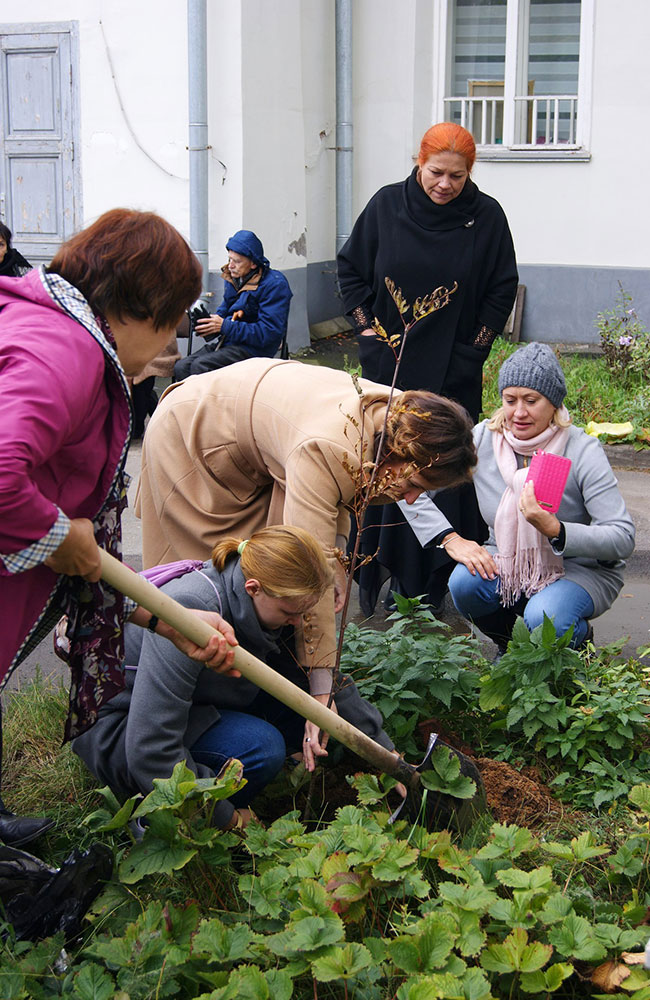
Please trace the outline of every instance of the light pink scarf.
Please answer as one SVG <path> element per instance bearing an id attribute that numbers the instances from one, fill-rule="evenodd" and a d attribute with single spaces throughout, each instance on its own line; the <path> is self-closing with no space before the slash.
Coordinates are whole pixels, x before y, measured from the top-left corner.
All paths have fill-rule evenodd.
<path id="1" fill-rule="evenodd" d="M 495 557 L 500 579 L 499 588 L 503 605 L 513 605 L 522 595 L 529 597 L 564 575 L 563 558 L 555 554 L 548 539 L 528 522 L 519 509 L 519 501 L 528 470 L 517 468 L 517 455 L 530 456 L 540 449 L 556 454 L 563 454 L 568 440 L 569 429 L 552 424 L 535 438 L 524 441 L 517 438 L 505 428 L 500 432 L 493 432 L 493 450 L 498 467 L 506 486 L 495 516 L 494 532 L 498 551 Z M 567 409 L 563 406 L 560 413 L 565 419 L 569 418 Z"/>

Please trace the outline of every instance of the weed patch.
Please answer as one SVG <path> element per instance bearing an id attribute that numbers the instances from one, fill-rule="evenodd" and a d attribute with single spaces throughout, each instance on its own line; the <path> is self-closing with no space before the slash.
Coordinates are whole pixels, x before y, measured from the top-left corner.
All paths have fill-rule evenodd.
<path id="1" fill-rule="evenodd" d="M 580 657 L 544 625 L 530 636 L 517 629 L 509 651 L 498 664 L 486 665 L 470 638 L 449 639 L 427 609 L 408 601 L 384 635 L 352 627 L 345 668 L 363 687 L 365 675 L 377 698 L 395 699 L 385 724 L 391 732 L 393 720 L 415 744 L 418 722 L 434 712 L 487 757 L 495 772 L 512 765 L 534 767 L 547 778 L 570 773 L 560 791 L 573 806 L 582 800 L 591 813 L 550 811 L 538 829 L 484 817 L 464 836 L 389 819 L 391 779 L 362 774 L 350 779 L 358 802 L 339 807 L 330 821 L 305 823 L 296 810 L 275 818 L 267 828 L 254 821 L 241 836 L 216 830 L 209 823 L 214 802 L 230 795 L 242 779 L 237 761 L 214 779 L 198 779 L 182 764 L 148 796 L 118 803 L 106 789 L 100 797 L 83 773 L 77 803 L 67 803 L 59 818 L 68 844 L 99 838 L 115 852 L 117 876 L 91 908 L 84 937 L 65 946 L 60 936 L 33 945 L 15 942 L 6 926 L 0 960 L 0 996 L 9 1000 L 49 997 L 208 1000 L 242 997 L 307 1000 L 426 1000 L 430 997 L 497 998 L 601 996 L 616 981 L 618 995 L 644 1000 L 650 995 L 650 974 L 626 956 L 640 953 L 648 936 L 650 785 L 632 782 L 632 768 L 643 769 L 648 695 L 642 663 L 622 660 L 614 648 Z M 33 771 L 35 810 L 46 796 L 63 799 L 77 761 L 56 764 L 66 700 L 63 690 L 39 680 L 7 705 L 6 723 L 12 763 L 11 802 L 16 802 L 27 758 L 33 751 L 41 764 Z M 472 794 L 442 756 L 430 776 L 428 794 Z M 624 790 L 595 804 L 597 793 L 615 788 L 586 765 L 612 761 Z M 127 824 L 135 815 L 146 824 L 143 840 L 136 844 Z M 404 672 L 418 699 L 402 699 Z M 29 726 L 40 726 L 19 742 Z"/>
<path id="2" fill-rule="evenodd" d="M 54 680 L 37 675 L 34 680 L 22 686 L 19 691 L 3 699 L 3 791 L 8 806 L 21 815 L 48 815 L 55 819 L 58 827 L 78 826 L 81 817 L 92 807 L 96 797 L 94 780 L 70 747 L 61 743 L 68 706 L 68 695 L 62 680 Z M 56 839 L 56 833 L 48 836 Z"/>

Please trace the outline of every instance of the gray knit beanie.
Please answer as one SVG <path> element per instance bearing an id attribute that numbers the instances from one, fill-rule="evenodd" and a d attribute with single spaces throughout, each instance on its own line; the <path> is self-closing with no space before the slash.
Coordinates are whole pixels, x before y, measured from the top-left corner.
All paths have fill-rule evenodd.
<path id="1" fill-rule="evenodd" d="M 500 395 L 507 387 L 520 387 L 529 388 L 542 394 L 557 408 L 561 406 L 566 395 L 566 385 L 564 375 L 553 351 L 546 343 L 531 343 L 519 349 L 504 362 L 499 372 L 498 387 Z"/>

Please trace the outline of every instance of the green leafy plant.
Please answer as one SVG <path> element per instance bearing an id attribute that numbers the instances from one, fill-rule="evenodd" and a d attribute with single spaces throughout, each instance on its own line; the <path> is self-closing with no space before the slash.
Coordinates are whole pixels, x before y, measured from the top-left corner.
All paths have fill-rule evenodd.
<path id="1" fill-rule="evenodd" d="M 227 848 L 238 842 L 235 833 L 224 833 L 212 825 L 211 818 L 216 802 L 228 798 L 242 786 L 242 764 L 234 759 L 226 764 L 218 776 L 211 778 L 199 778 L 180 761 L 168 779 L 154 779 L 154 789 L 141 802 L 137 795 L 120 805 L 108 787 L 101 791 L 107 806 L 92 813 L 86 821 L 95 832 L 110 832 L 127 827 L 131 820 L 143 820 L 142 837 L 121 860 L 119 870 L 121 882 L 131 884 L 154 874 L 170 874 L 183 868 L 194 859 L 205 873 L 205 864 L 223 864 L 228 857 Z"/>
<path id="2" fill-rule="evenodd" d="M 647 936 L 644 897 L 636 888 L 628 906 L 612 900 L 586 908 L 584 886 L 598 884 L 597 864 L 621 871 L 623 843 L 615 855 L 589 831 L 569 839 L 541 840 L 525 828 L 497 823 L 477 834 L 471 847 L 455 843 L 449 831 L 429 831 L 400 821 L 390 824 L 383 780 L 361 774 L 353 782 L 366 806 L 343 806 L 330 824 L 310 828 L 291 812 L 266 828 L 252 823 L 241 839 L 209 828 L 209 806 L 239 782 L 236 761 L 223 775 L 206 783 L 189 774 L 182 764 L 144 800 L 121 805 L 105 795 L 107 807 L 89 821 L 113 834 L 137 812 L 148 821 L 142 842 L 124 849 L 118 882 L 110 884 L 91 909 L 85 941 L 63 952 L 61 936 L 33 945 L 7 939 L 0 955 L 0 995 L 7 1000 L 71 996 L 83 1000 L 147 1000 L 172 996 L 180 1000 L 282 1000 L 335 997 L 412 1000 L 447 997 L 487 1000 L 538 995 L 568 998 L 577 995 L 576 964 L 583 982 L 594 965 L 607 961 L 616 966 L 622 952 L 642 947 Z M 200 856 L 206 882 L 217 887 L 215 895 L 173 903 L 166 896 Z M 160 842 L 176 839 L 199 849 L 180 869 L 160 860 Z M 630 801 L 641 814 L 636 842 L 647 847 L 650 786 L 643 784 L 632 791 Z M 641 1000 L 650 992 L 650 973 L 637 967 L 624 982 L 627 993 Z M 459 777 L 451 773 L 449 755 L 440 754 L 435 771 L 444 791 Z"/>
<path id="3" fill-rule="evenodd" d="M 624 663 L 603 664 L 597 657 L 582 656 L 569 648 L 571 631 L 558 639 L 551 621 L 545 617 L 544 623 L 530 634 L 521 618 L 516 624 L 506 654 L 481 678 L 480 707 L 493 715 L 491 747 L 504 759 L 513 759 L 532 744 L 536 753 L 562 765 L 552 782 L 562 795 L 579 807 L 601 807 L 625 796 L 647 769 L 648 756 L 644 748 L 650 704 L 650 691 L 643 676 Z M 612 763 L 603 752 L 603 747 L 608 747 L 616 762 Z"/>
<path id="4" fill-rule="evenodd" d="M 517 622 L 508 650 L 498 662 L 488 665 L 479 657 L 475 641 L 466 637 L 449 637 L 447 629 L 417 600 L 397 596 L 398 610 L 392 617 L 393 625 L 384 633 L 352 625 L 348 627 L 341 666 L 354 675 L 362 694 L 379 707 L 396 744 L 412 759 L 420 753 L 417 725 L 432 716 L 478 750 L 509 762 L 541 765 L 559 796 L 579 808 L 610 808 L 624 800 L 632 787 L 646 777 L 650 763 L 647 735 L 650 695 L 645 671 L 638 662 L 620 659 L 620 642 L 597 652 L 579 653 L 570 648 L 571 634 L 558 638 L 550 619 L 530 634 L 522 619 Z"/>
<path id="5" fill-rule="evenodd" d="M 450 636 L 448 626 L 435 618 L 429 609 L 416 598 L 412 599 L 396 595 L 397 610 L 388 620 L 395 622 L 385 633 L 352 624 L 347 625 L 341 663 L 342 672 L 352 674 L 362 695 L 378 708 L 388 723 L 392 737 L 406 756 L 416 756 L 421 749 L 415 734 L 417 723 L 433 714 L 461 713 L 475 707 L 479 673 L 471 668 L 479 657 L 477 641 L 464 636 Z"/>
<path id="6" fill-rule="evenodd" d="M 425 788 L 438 793 L 448 794 L 460 799 L 470 799 L 476 791 L 476 784 L 468 777 L 461 774 L 460 761 L 447 747 L 436 747 L 430 758 L 431 767 L 421 773 L 421 781 Z"/>

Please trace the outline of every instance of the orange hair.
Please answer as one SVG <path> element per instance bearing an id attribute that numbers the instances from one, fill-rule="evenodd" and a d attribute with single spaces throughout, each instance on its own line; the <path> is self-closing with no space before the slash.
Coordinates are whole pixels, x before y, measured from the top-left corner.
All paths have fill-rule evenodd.
<path id="1" fill-rule="evenodd" d="M 431 155 L 447 152 L 459 154 L 465 159 L 467 171 L 471 173 L 476 157 L 476 148 L 474 140 L 470 132 L 455 123 L 443 122 L 432 126 L 425 133 L 421 140 L 418 163 L 422 168 Z"/>

